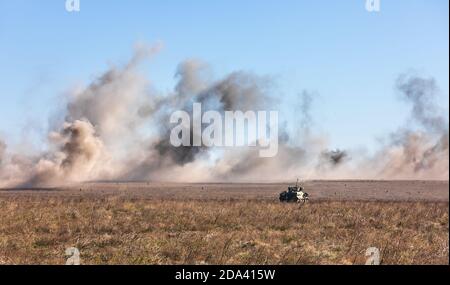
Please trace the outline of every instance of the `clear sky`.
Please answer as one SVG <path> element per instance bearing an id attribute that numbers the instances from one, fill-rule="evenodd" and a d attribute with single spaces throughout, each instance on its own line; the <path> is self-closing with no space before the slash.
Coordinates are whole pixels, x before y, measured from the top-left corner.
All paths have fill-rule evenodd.
<path id="1" fill-rule="evenodd" d="M 107 68 L 108 64 L 125 62 L 131 55 L 135 42 L 163 42 L 165 47 L 161 52 L 145 69 L 154 87 L 162 91 L 173 89 L 174 74 L 177 64 L 188 58 L 199 58 L 209 63 L 218 77 L 234 70 L 244 70 L 274 77 L 277 95 L 286 99 L 308 89 L 320 95 L 313 105 L 313 114 L 318 130 L 325 132 L 336 147 L 371 146 L 375 138 L 399 127 L 405 120 L 408 110 L 397 98 L 393 88 L 395 80 L 400 73 L 413 70 L 424 76 L 435 78 L 441 89 L 440 103 L 447 113 L 449 96 L 449 2 L 445 0 L 381 0 L 381 12 L 371 14 L 365 10 L 365 0 L 225 0 L 133 0 L 127 1 L 109 0 L 81 0 L 81 12 L 69 14 L 65 9 L 65 0 L 0 0 L 0 137 L 19 141 L 25 132 L 44 133 L 50 117 L 58 110 L 62 95 L 74 85 L 87 82 Z M 284 114 L 295 116 L 295 109 L 287 107 Z"/>

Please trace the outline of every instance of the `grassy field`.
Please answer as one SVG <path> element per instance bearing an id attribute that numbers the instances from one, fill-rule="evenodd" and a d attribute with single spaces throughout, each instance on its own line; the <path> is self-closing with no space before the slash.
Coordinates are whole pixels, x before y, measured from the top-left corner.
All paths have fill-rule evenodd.
<path id="1" fill-rule="evenodd" d="M 380 248 L 382 264 L 449 264 L 449 233 L 448 202 L 387 202 L 329 201 L 311 202 L 305 205 L 283 204 L 273 201 L 259 201 L 227 199 L 206 200 L 183 200 L 128 198 L 122 195 L 87 197 L 81 195 L 77 197 L 28 195 L 9 195 L 0 197 L 0 264 L 65 264 L 65 249 L 73 246 L 81 250 L 81 264 L 365 264 L 365 249 L 372 246 Z"/>

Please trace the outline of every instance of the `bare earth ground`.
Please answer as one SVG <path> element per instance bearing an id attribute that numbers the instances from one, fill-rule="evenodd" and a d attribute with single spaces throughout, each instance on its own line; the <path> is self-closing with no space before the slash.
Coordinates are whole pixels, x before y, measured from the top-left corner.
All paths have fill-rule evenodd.
<path id="1" fill-rule="evenodd" d="M 366 259 L 364 255 L 366 248 L 374 246 L 380 249 L 382 264 L 449 264 L 449 198 L 448 181 L 309 181 L 304 184 L 307 192 L 311 194 L 311 202 L 304 205 L 278 203 L 278 194 L 286 189 L 287 184 L 183 184 L 161 183 L 90 183 L 57 189 L 0 189 L 0 264 L 65 264 L 64 250 L 75 245 L 80 251 L 83 264 L 363 264 Z"/>

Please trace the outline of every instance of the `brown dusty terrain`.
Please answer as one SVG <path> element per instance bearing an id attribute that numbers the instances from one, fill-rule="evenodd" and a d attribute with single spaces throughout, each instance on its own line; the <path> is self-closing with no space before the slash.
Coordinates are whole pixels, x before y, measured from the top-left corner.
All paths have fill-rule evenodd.
<path id="1" fill-rule="evenodd" d="M 124 196 L 130 198 L 185 200 L 211 200 L 215 199 L 248 200 L 263 200 L 272 201 L 277 200 L 279 193 L 287 189 L 288 183 L 257 184 L 233 183 L 199 184 L 159 183 L 150 182 L 146 183 L 89 183 L 62 188 L 46 189 L 0 189 L 0 197 L 13 195 L 36 196 L 81 196 L 85 197 L 112 196 Z M 318 201 L 398 201 L 449 202 L 449 181 L 309 181 L 302 184 L 313 200 Z"/>
<path id="2" fill-rule="evenodd" d="M 287 184 L 182 184 L 160 183 L 89 183 L 70 187 L 50 189 L 0 189 L 0 264 L 65 264 L 64 250 L 75 245 L 81 252 L 82 264 L 363 264 L 366 258 L 364 254 L 366 249 L 373 246 L 381 249 L 381 264 L 448 264 L 449 252 L 449 193 L 447 181 L 311 181 L 303 184 L 311 196 L 311 201 L 304 205 L 278 203 L 278 194 L 286 189 Z"/>

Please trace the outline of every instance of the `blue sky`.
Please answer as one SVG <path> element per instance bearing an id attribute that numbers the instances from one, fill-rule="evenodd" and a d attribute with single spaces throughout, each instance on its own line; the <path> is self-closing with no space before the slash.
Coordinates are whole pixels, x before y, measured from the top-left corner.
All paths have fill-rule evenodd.
<path id="1" fill-rule="evenodd" d="M 306 89 L 319 94 L 313 106 L 313 114 L 317 131 L 327 133 L 333 145 L 343 148 L 361 146 L 371 147 L 376 138 L 396 129 L 405 122 L 409 109 L 397 98 L 393 88 L 395 80 L 400 73 L 412 70 L 424 76 L 434 76 L 441 89 L 440 104 L 448 114 L 449 40 L 448 0 L 381 0 L 381 12 L 369 14 L 365 9 L 365 0 L 328 1 L 306 0 L 244 0 L 191 1 L 171 0 L 133 0 L 129 1 L 81 0 L 81 10 L 78 14 L 65 12 L 65 0 L 0 0 L 0 137 L 18 142 L 29 130 L 37 136 L 45 134 L 48 121 L 60 107 L 63 93 L 78 83 L 86 83 L 107 68 L 108 64 L 125 62 L 131 55 L 135 42 L 163 42 L 165 47 L 159 55 L 144 69 L 155 88 L 163 91 L 173 89 L 175 68 L 180 62 L 189 58 L 199 58 L 211 65 L 217 78 L 236 69 L 274 77 L 276 84 L 275 94 L 285 101 Z M 287 116 L 295 116 L 295 110 L 288 105 L 283 107 Z"/>

